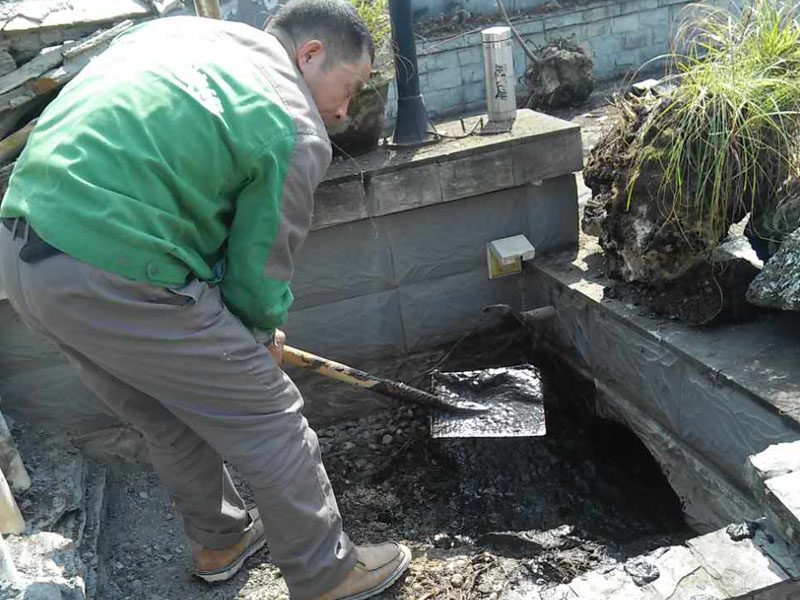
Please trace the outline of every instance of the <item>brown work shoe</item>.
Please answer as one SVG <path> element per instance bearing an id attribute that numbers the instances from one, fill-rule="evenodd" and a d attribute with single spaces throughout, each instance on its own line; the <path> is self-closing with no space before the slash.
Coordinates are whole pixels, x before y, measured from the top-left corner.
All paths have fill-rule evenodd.
<path id="1" fill-rule="evenodd" d="M 216 582 L 228 580 L 240 570 L 245 560 L 260 550 L 266 543 L 263 524 L 257 510 L 250 510 L 251 525 L 236 544 L 224 549 L 207 549 L 191 541 L 192 574 L 208 582 Z"/>
<path id="2" fill-rule="evenodd" d="M 341 584 L 313 600 L 363 600 L 383 591 L 392 585 L 406 570 L 410 562 L 411 552 L 406 546 L 392 542 L 376 545 L 357 546 L 358 561 Z"/>

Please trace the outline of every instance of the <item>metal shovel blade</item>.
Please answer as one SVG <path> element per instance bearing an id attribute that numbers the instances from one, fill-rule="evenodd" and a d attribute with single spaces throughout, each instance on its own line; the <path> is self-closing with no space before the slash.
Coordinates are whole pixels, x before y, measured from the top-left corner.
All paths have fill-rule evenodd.
<path id="1" fill-rule="evenodd" d="M 488 411 L 478 414 L 450 414 L 435 412 L 430 415 L 430 430 L 433 438 L 520 437 L 544 436 L 546 431 L 542 378 L 538 368 L 527 365 L 458 372 L 437 372 L 432 375 L 434 393 L 439 397 L 465 400 L 486 407 Z"/>

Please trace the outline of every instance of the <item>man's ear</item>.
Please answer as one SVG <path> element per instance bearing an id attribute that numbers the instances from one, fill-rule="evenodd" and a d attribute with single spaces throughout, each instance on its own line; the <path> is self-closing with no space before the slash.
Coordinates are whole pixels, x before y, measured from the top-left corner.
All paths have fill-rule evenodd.
<path id="1" fill-rule="evenodd" d="M 322 41 L 316 39 L 312 39 L 304 42 L 298 46 L 296 57 L 298 66 L 304 71 L 304 67 L 311 67 L 317 62 L 320 66 L 325 59 L 325 47 Z"/>

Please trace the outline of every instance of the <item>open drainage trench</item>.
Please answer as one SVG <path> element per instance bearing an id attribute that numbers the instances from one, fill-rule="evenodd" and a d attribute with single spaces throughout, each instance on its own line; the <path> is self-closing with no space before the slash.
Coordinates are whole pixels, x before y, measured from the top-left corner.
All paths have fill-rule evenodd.
<path id="1" fill-rule="evenodd" d="M 680 504 L 653 459 L 634 435 L 618 425 L 594 419 L 590 413 L 592 387 L 547 358 L 533 356 L 525 339 L 520 339 L 498 354 L 492 338 L 463 346 L 442 366 L 442 370 L 462 370 L 530 362 L 542 368 L 548 434 L 544 437 L 493 439 L 432 439 L 424 410 L 402 406 L 318 429 L 323 456 L 349 534 L 357 544 L 397 538 L 413 546 L 413 565 L 403 582 L 385 594 L 387 598 L 498 598 L 565 583 L 592 569 L 615 564 L 656 548 L 680 543 L 694 535 L 682 521 Z M 248 562 L 249 572 L 223 585 L 211 587 L 178 574 L 186 565 L 177 559 L 181 534 L 177 519 L 153 515 L 153 498 L 164 513 L 170 513 L 169 502 L 152 473 L 117 473 L 112 477 L 107 536 L 101 542 L 102 566 L 100 596 L 109 600 L 131 597 L 260 598 L 280 591 L 279 575 L 261 553 Z M 250 501 L 246 484 L 234 474 L 238 486 Z M 163 570 L 165 561 L 179 563 L 170 574 Z M 482 354 L 473 350 L 488 347 Z"/>

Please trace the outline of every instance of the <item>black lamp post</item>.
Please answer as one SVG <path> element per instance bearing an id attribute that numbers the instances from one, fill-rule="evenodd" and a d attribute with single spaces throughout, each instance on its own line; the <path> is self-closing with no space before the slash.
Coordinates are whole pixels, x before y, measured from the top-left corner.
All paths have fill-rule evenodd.
<path id="1" fill-rule="evenodd" d="M 396 123 L 393 139 L 393 145 L 406 146 L 422 145 L 431 141 L 431 137 L 427 134 L 428 126 L 428 117 L 420 91 L 415 40 L 414 38 L 411 0 L 390 0 L 390 15 L 395 52 L 395 60 L 398 103 Z"/>

